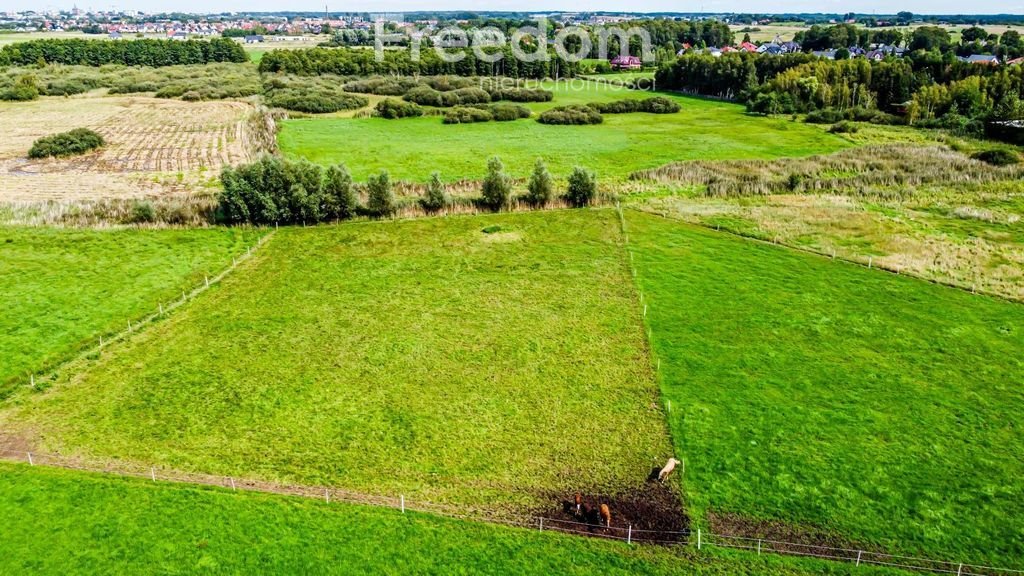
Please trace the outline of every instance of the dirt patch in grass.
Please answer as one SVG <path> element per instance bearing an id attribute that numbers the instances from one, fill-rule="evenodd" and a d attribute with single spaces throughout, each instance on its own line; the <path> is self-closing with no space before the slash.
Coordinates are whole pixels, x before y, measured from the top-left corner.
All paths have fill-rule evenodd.
<path id="1" fill-rule="evenodd" d="M 632 489 L 612 494 L 582 493 L 582 505 L 578 511 L 575 505 L 575 494 L 552 493 L 548 495 L 551 503 L 548 507 L 535 511 L 535 515 L 545 518 L 545 529 L 655 543 L 672 544 L 686 541 L 690 522 L 677 491 L 670 486 L 655 481 L 646 483 Z M 599 513 L 600 504 L 607 504 L 611 517 L 611 526 L 607 526 Z"/>

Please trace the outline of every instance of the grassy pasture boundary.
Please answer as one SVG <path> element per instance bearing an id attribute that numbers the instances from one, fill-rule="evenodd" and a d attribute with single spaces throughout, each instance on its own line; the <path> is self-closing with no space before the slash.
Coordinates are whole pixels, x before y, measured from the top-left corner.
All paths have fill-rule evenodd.
<path id="1" fill-rule="evenodd" d="M 48 366 L 43 366 L 28 375 L 29 382 L 19 388 L 34 390 L 43 390 L 48 386 L 41 388 L 37 385 L 36 373 L 53 374 L 64 369 L 73 367 L 87 358 L 100 353 L 106 347 L 129 338 L 133 333 L 142 330 L 204 292 L 213 285 L 218 283 L 241 264 L 251 258 L 255 250 L 259 249 L 273 234 L 273 230 L 259 236 L 255 245 L 247 248 L 246 252 L 232 258 L 233 262 L 213 277 L 205 277 L 204 282 L 191 290 L 182 292 L 181 298 L 165 303 L 157 303 L 157 311 L 141 318 L 126 319 L 126 328 L 115 333 L 98 334 L 98 343 L 81 349 L 62 360 L 58 360 Z"/>
<path id="2" fill-rule="evenodd" d="M 327 504 L 333 502 L 417 512 L 472 522 L 481 522 L 539 531 L 550 531 L 586 537 L 594 537 L 623 542 L 628 545 L 641 544 L 695 548 L 698 553 L 706 547 L 736 550 L 755 555 L 770 554 L 821 559 L 840 562 L 933 574 L 954 574 L 958 576 L 1008 576 L 1024 574 L 1024 570 L 1020 570 L 889 554 L 867 550 L 821 546 L 759 538 L 735 534 L 718 534 L 699 528 L 679 531 L 635 530 L 630 527 L 596 527 L 581 523 L 538 516 L 515 519 L 476 509 L 465 509 L 433 502 L 408 500 L 402 495 L 396 496 L 374 495 L 321 486 L 281 484 L 235 477 L 183 472 L 116 461 L 99 463 L 49 454 L 0 450 L 0 460 L 16 463 L 125 477 L 147 479 L 154 483 L 161 482 L 208 486 L 231 492 L 246 491 L 322 500 Z"/>
<path id="3" fill-rule="evenodd" d="M 932 284 L 1018 304 L 1024 301 L 1002 294 L 977 289 L 976 285 L 968 286 L 934 278 L 930 278 L 907 272 L 899 266 L 889 266 L 884 264 L 876 264 L 873 256 L 838 256 L 834 247 L 831 254 L 805 247 L 780 242 L 778 234 L 771 240 L 718 224 L 713 225 L 709 223 L 685 221 L 670 216 L 667 212 L 637 207 L 631 207 L 635 211 L 659 217 L 677 222 L 682 225 L 690 225 L 730 235 L 748 241 L 778 246 L 792 250 L 825 258 L 840 261 L 870 269 L 886 272 L 891 274 L 905 276 Z"/>

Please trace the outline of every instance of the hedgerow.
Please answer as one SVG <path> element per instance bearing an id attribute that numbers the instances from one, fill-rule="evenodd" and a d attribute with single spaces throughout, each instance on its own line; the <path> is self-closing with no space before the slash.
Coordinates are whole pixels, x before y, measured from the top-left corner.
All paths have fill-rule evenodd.
<path id="1" fill-rule="evenodd" d="M 572 105 L 568 106 L 555 107 L 544 112 L 539 116 L 538 121 L 544 124 L 559 125 L 576 125 L 599 124 L 603 122 L 603 117 L 599 112 L 590 106 L 580 105 Z"/>
<path id="2" fill-rule="evenodd" d="M 409 117 L 418 117 L 423 115 L 423 109 L 418 105 L 412 102 L 403 102 L 403 101 L 389 98 L 378 103 L 375 109 L 377 115 L 382 118 L 389 119 L 395 119 Z"/>
<path id="3" fill-rule="evenodd" d="M 665 97 L 659 96 L 645 99 L 626 99 L 602 103 L 590 103 L 589 106 L 602 113 L 612 114 L 641 112 L 659 114 L 666 114 L 679 112 L 681 108 L 678 103 Z"/>

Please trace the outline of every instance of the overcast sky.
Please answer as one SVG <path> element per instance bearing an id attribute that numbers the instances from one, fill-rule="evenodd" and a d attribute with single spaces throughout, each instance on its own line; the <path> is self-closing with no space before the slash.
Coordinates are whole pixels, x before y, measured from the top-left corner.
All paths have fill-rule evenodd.
<path id="1" fill-rule="evenodd" d="M 902 10 L 925 14 L 996 13 L 1024 13 L 1024 0 L 978 0 L 967 3 L 950 0 L 906 0 L 894 2 L 890 0 L 692 0 L 685 2 L 666 0 L 642 0 L 627 2 L 615 0 L 487 0 L 482 2 L 470 0 L 348 0 L 325 1 L 331 11 L 387 12 L 392 11 L 455 10 L 558 11 L 620 11 L 626 9 L 631 11 L 730 12 L 814 12 L 843 13 L 851 11 L 866 13 L 892 13 Z M 148 12 L 171 11 L 191 12 L 304 10 L 323 11 L 324 0 L 22 0 L 0 0 L 0 11 L 35 9 L 69 9 L 76 3 L 79 8 L 140 10 Z"/>

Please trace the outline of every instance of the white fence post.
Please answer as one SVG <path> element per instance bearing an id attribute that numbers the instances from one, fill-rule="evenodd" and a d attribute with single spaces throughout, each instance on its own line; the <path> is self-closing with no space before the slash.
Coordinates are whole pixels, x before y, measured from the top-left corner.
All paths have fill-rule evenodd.
<path id="1" fill-rule="evenodd" d="M 230 483 L 233 491 L 237 490 L 236 489 L 235 481 L 234 481 L 233 477 L 229 477 Z"/>
<path id="2" fill-rule="evenodd" d="M 700 550 L 702 546 L 702 537 L 701 530 L 702 529 L 698 528 L 698 539 L 697 544 L 698 546 L 698 550 Z"/>
<path id="3" fill-rule="evenodd" d="M 539 521 L 539 531 L 543 531 L 543 522 L 544 518 L 540 516 Z"/>
<path id="4" fill-rule="evenodd" d="M 957 576 L 961 576 L 962 572 L 963 565 L 964 564 L 960 563 L 957 572 Z"/>
<path id="5" fill-rule="evenodd" d="M 631 536 L 632 528 L 631 523 L 628 527 L 627 536 L 627 544 L 631 544 Z"/>
<path id="6" fill-rule="evenodd" d="M 404 515 L 405 512 L 405 504 L 404 495 L 400 495 L 400 501 L 401 511 Z"/>
<path id="7" fill-rule="evenodd" d="M 34 462 L 32 456 L 30 452 L 27 452 L 28 460 L 30 465 L 33 466 L 34 466 Z"/>
<path id="8" fill-rule="evenodd" d="M 757 554 L 760 555 L 761 555 L 762 540 L 760 539 L 758 539 L 757 548 Z"/>
<path id="9" fill-rule="evenodd" d="M 163 307 L 161 302 L 159 305 L 159 314 L 162 315 L 163 315 Z"/>
<path id="10" fill-rule="evenodd" d="M 859 566 L 861 561 L 862 551 L 858 551 L 858 553 L 856 561 L 856 566 Z"/>
<path id="11" fill-rule="evenodd" d="M 151 477 L 152 481 L 156 482 L 155 471 L 155 467 L 151 467 Z"/>
<path id="12" fill-rule="evenodd" d="M 329 503 L 330 501 L 329 497 L 329 493 L 328 489 L 325 488 L 325 502 Z"/>
<path id="13" fill-rule="evenodd" d="M 209 285 L 209 280 L 208 276 L 205 276 L 205 285 L 208 289 Z"/>

